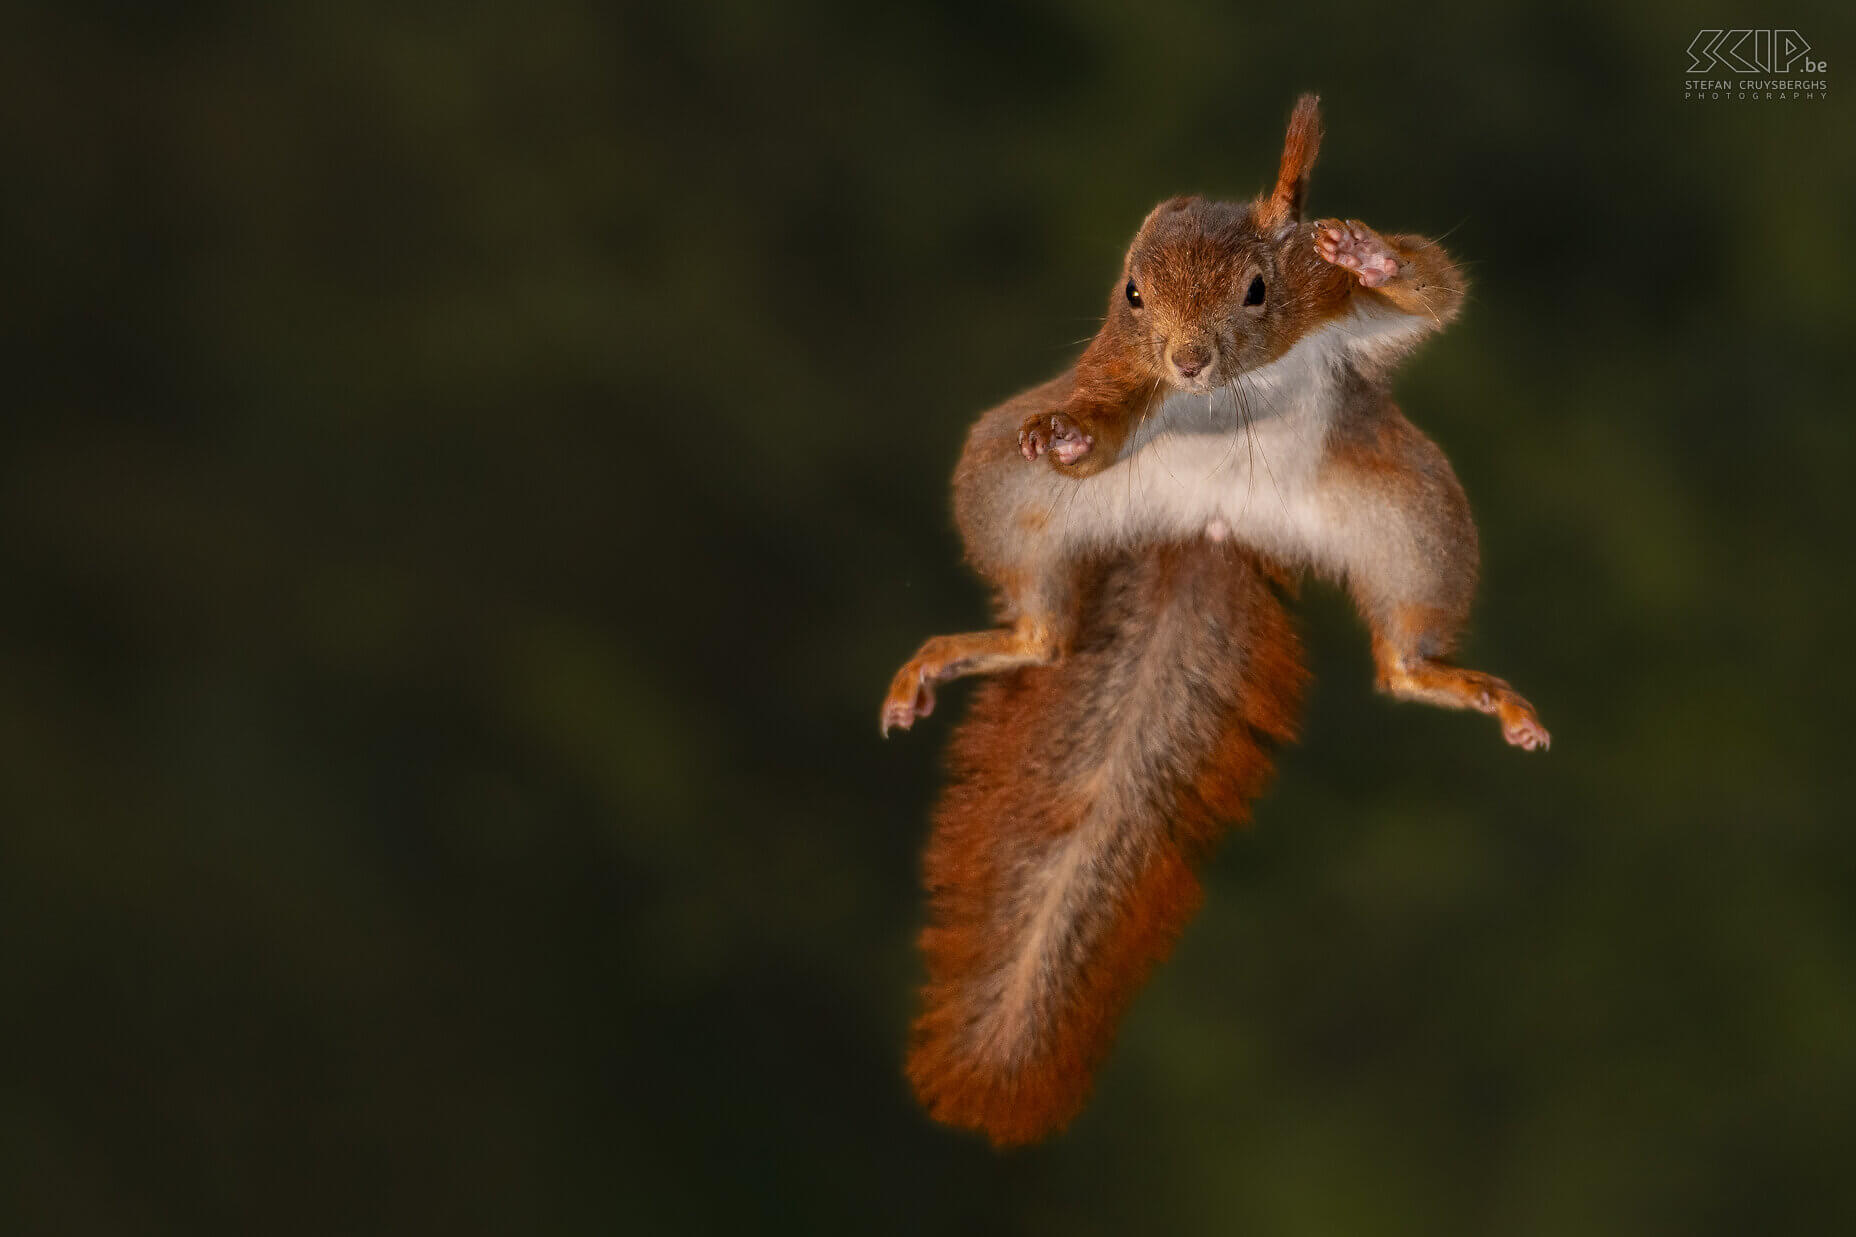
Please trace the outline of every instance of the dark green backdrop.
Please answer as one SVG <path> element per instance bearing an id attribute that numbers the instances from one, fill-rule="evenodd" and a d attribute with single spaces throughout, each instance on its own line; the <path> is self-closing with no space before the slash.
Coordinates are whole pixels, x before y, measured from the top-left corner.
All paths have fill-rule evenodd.
<path id="1" fill-rule="evenodd" d="M 1683 102 L 1684 51 L 1704 19 L 1680 4 L 1425 8 L 963 3 L 896 13 L 867 5 L 384 5 L 31 4 L 0 42 L 5 413 L 0 428 L 0 1218 L 18 1232 L 1689 1234 L 1847 1231 L 1856 1215 L 1856 831 L 1852 831 L 1852 160 L 1849 12 L 1824 2 L 1710 12 L 1711 24 L 1794 26 L 1831 65 L 1828 100 Z M 917 864 L 950 715 L 884 745 L 874 723 L 887 676 L 925 634 L 979 626 L 985 598 L 959 565 L 945 482 L 970 417 L 1073 355 L 1147 206 L 1180 190 L 1249 195 L 1266 181 L 1297 90 L 1322 91 L 1330 127 L 1311 207 L 1439 235 L 1472 266 L 1476 299 L 1400 379 L 1407 410 L 1451 453 L 1483 523 L 1487 575 L 1467 659 L 1515 679 L 1556 735 L 1544 758 L 1504 749 L 1490 723 L 1375 698 L 1364 636 L 1339 596 L 1314 587 L 1303 608 L 1319 685 L 1274 791 L 1211 866 L 1206 911 L 1131 1015 L 1090 1110 L 1055 1144 L 1005 1158 L 923 1121 L 898 1073 L 916 976 Z"/>

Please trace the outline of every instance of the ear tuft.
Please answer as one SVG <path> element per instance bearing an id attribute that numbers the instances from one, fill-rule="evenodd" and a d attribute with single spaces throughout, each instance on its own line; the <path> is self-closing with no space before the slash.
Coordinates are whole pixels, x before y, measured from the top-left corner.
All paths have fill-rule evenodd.
<path id="1" fill-rule="evenodd" d="M 1323 133 L 1317 94 L 1307 93 L 1298 99 L 1288 125 L 1278 178 L 1270 197 L 1260 207 L 1257 219 L 1259 227 L 1266 230 L 1301 221 L 1309 176 L 1315 163 Z"/>

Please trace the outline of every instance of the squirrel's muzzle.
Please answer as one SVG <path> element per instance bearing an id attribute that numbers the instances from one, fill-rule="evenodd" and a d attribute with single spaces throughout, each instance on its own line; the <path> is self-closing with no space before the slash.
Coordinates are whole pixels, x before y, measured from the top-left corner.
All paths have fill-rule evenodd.
<path id="1" fill-rule="evenodd" d="M 1212 357 L 1211 349 L 1205 344 L 1177 345 L 1170 349 L 1168 359 L 1177 376 L 1183 380 L 1191 380 L 1197 378 L 1202 371 L 1209 367 Z"/>

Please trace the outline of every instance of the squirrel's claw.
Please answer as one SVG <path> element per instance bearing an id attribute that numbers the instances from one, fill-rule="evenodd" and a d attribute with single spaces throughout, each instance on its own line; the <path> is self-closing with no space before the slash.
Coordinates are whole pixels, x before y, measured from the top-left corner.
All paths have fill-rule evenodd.
<path id="1" fill-rule="evenodd" d="M 909 730 L 915 721 L 932 713 L 935 701 L 927 669 L 912 662 L 900 671 L 893 682 L 882 709 L 880 720 L 880 734 L 886 739 L 892 729 Z"/>
<path id="2" fill-rule="evenodd" d="M 1526 751 L 1549 750 L 1552 736 L 1530 711 L 1526 715 L 1503 720 L 1502 731 L 1504 739 L 1510 744 L 1521 748 Z"/>
<path id="3" fill-rule="evenodd" d="M 1019 430 L 1018 443 L 1021 455 L 1029 462 L 1035 461 L 1047 449 L 1048 441 L 1042 428 L 1034 424 L 1029 424 Z"/>

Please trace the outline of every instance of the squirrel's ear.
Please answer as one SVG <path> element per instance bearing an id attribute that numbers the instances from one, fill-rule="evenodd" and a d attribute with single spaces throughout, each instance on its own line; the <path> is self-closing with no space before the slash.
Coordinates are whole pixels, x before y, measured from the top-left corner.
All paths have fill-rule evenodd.
<path id="1" fill-rule="evenodd" d="M 1203 200 L 1202 195 L 1178 195 L 1163 201 L 1153 208 L 1143 221 L 1139 231 L 1143 233 L 1158 220 L 1166 215 L 1186 209 Z"/>
<path id="2" fill-rule="evenodd" d="M 1311 93 L 1299 97 L 1289 122 L 1277 181 L 1270 197 L 1260 206 L 1257 217 L 1258 226 L 1265 230 L 1301 221 L 1309 176 L 1318 154 L 1322 133 L 1318 96 Z"/>

